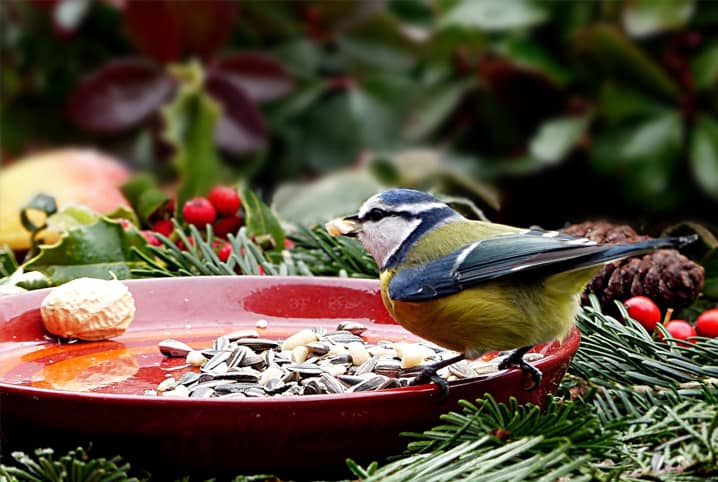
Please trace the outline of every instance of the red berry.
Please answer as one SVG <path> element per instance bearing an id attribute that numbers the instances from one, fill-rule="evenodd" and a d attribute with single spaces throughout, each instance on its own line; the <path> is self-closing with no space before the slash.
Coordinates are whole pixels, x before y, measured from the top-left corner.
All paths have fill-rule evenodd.
<path id="1" fill-rule="evenodd" d="M 672 337 L 677 339 L 684 340 L 697 334 L 695 330 L 691 324 L 683 320 L 672 320 L 666 324 L 665 327 Z M 688 346 L 683 344 L 682 344 L 682 346 Z"/>
<path id="2" fill-rule="evenodd" d="M 629 299 L 624 303 L 630 317 L 639 322 L 647 331 L 652 332 L 654 331 L 657 325 L 661 320 L 661 313 L 658 307 L 650 298 L 643 296 L 637 296 Z"/>
<path id="3" fill-rule="evenodd" d="M 232 247 L 230 243 L 224 243 L 224 244 L 220 249 L 218 252 L 218 256 L 221 261 L 226 262 L 229 258 L 231 254 L 232 250 Z"/>
<path id="4" fill-rule="evenodd" d="M 288 249 L 294 248 L 295 245 L 294 244 L 290 239 L 285 239 L 284 242 L 284 246 L 287 250 Z"/>
<path id="5" fill-rule="evenodd" d="M 214 222 L 216 218 L 216 210 L 209 200 L 203 197 L 196 197 L 186 202 L 183 208 L 182 213 L 184 220 L 188 223 L 199 227 L 203 227 Z"/>
<path id="6" fill-rule="evenodd" d="M 227 215 L 233 215 L 239 210 L 241 203 L 240 197 L 239 196 L 235 189 L 227 186 L 215 186 L 210 192 L 208 197 L 209 201 L 220 214 Z"/>
<path id="7" fill-rule="evenodd" d="M 213 225 L 213 230 L 215 235 L 222 238 L 226 238 L 229 233 L 236 234 L 242 224 L 242 218 L 233 214 L 232 216 L 224 217 L 217 220 Z"/>
<path id="8" fill-rule="evenodd" d="M 159 233 L 167 237 L 171 235 L 174 229 L 174 225 L 172 221 L 168 219 L 163 219 L 155 222 L 151 227 L 152 231 Z"/>
<path id="9" fill-rule="evenodd" d="M 150 245 L 157 246 L 162 246 L 162 244 L 159 240 L 152 232 L 144 230 L 142 230 L 141 233 Z"/>
<path id="10" fill-rule="evenodd" d="M 257 265 L 258 274 L 261 275 L 265 275 L 265 271 L 262 265 L 260 264 Z"/>
<path id="11" fill-rule="evenodd" d="M 695 325 L 697 332 L 700 336 L 715 338 L 718 337 L 718 307 L 704 311 L 696 320 Z"/>

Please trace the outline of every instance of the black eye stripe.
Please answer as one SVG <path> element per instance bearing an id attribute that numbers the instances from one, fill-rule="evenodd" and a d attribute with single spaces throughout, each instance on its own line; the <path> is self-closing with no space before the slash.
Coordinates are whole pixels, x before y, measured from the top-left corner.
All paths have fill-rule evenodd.
<path id="1" fill-rule="evenodd" d="M 360 221 L 371 221 L 376 222 L 386 217 L 392 216 L 396 217 L 400 217 L 408 220 L 418 218 L 417 214 L 409 211 L 389 211 L 379 208 L 374 208 L 369 211 L 363 215 Z"/>

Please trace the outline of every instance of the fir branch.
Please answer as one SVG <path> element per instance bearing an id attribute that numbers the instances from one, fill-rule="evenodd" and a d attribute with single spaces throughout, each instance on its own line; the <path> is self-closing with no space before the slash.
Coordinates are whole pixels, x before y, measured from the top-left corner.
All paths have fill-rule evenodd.
<path id="1" fill-rule="evenodd" d="M 28 455 L 23 452 L 14 452 L 10 455 L 17 462 L 15 466 L 0 465 L 0 480 L 11 482 L 29 481 L 36 482 L 59 482 L 63 481 L 74 482 L 139 482 L 140 479 L 129 475 L 130 465 L 117 456 L 110 458 L 90 458 L 89 453 L 80 447 L 56 459 L 53 450 L 48 448 L 35 450 L 34 457 Z"/>
<path id="2" fill-rule="evenodd" d="M 261 275 L 260 266 L 266 275 L 312 275 L 311 271 L 302 261 L 297 259 L 289 253 L 282 252 L 282 261 L 278 264 L 272 263 L 264 252 L 250 240 L 244 227 L 235 235 L 229 234 L 228 241 L 233 248 L 227 261 L 220 260 L 212 246 L 213 234 L 212 228 L 209 224 L 204 235 L 194 226 L 190 226 L 190 234 L 187 235 L 176 225 L 174 234 L 187 250 L 182 250 L 169 238 L 159 233 L 154 233 L 163 246 L 150 246 L 146 249 L 151 255 L 134 248 L 134 252 L 146 262 L 146 267 L 133 269 L 131 274 L 136 277 L 206 276 L 231 275 L 242 274 Z"/>
<path id="3" fill-rule="evenodd" d="M 667 332 L 662 331 L 663 341 L 656 340 L 637 322 L 629 317 L 623 305 L 616 303 L 626 321 L 621 321 L 602 313 L 595 297 L 591 297 L 592 306 L 583 308 L 578 317 L 577 324 L 582 334 L 581 344 L 569 370 L 575 374 L 602 386 L 610 387 L 616 385 L 631 387 L 635 385 L 646 386 L 656 389 L 669 389 L 680 387 L 682 383 L 705 383 L 712 391 L 715 387 L 712 381 L 718 376 L 718 339 L 704 339 L 698 338 L 696 343 L 687 344 L 683 341 L 672 338 Z"/>
<path id="4" fill-rule="evenodd" d="M 315 275 L 339 275 L 364 278 L 377 278 L 379 273 L 375 261 L 356 240 L 344 237 L 331 237 L 322 226 L 315 226 L 310 229 L 301 225 L 297 230 L 289 235 L 290 239 L 295 243 L 295 247 L 290 251 L 297 260 L 304 262 Z"/>
<path id="5" fill-rule="evenodd" d="M 591 459 L 604 459 L 607 453 L 614 452 L 617 442 L 616 433 L 603 429 L 589 406 L 571 402 L 562 402 L 552 397 L 548 398 L 545 410 L 532 404 L 520 405 L 513 398 L 507 403 L 499 403 L 488 395 L 474 404 L 461 400 L 462 413 L 450 412 L 440 418 L 445 423 L 421 434 L 404 434 L 420 439 L 408 445 L 408 455 L 381 468 L 365 470 L 350 464 L 355 475 L 368 480 L 411 480 L 434 481 L 462 479 L 494 481 L 512 481 L 517 480 L 548 481 L 569 475 L 572 480 L 590 480 L 596 470 L 592 466 Z"/>

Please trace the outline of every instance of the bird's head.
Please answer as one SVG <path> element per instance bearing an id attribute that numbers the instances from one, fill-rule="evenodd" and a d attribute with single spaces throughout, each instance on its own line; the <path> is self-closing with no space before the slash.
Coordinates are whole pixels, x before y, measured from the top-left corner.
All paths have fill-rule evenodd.
<path id="1" fill-rule="evenodd" d="M 405 189 L 393 189 L 374 195 L 365 202 L 356 214 L 333 220 L 326 225 L 328 231 L 332 236 L 342 235 L 356 237 L 373 257 L 382 270 L 393 267 L 402 262 L 410 248 L 429 231 L 446 222 L 461 219 L 461 215 L 444 203 L 432 196 L 420 191 Z"/>

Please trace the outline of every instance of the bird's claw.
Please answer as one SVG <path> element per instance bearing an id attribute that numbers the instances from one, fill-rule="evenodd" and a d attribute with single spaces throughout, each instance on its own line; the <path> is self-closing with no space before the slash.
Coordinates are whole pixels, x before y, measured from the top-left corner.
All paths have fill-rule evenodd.
<path id="1" fill-rule="evenodd" d="M 531 380 L 531 384 L 527 387 L 523 387 L 523 390 L 528 391 L 534 391 L 541 383 L 543 374 L 539 369 L 524 360 L 523 356 L 529 348 L 522 348 L 514 351 L 505 359 L 499 364 L 498 368 L 503 370 L 512 367 L 518 367 L 526 374 L 528 374 Z"/>
<path id="2" fill-rule="evenodd" d="M 438 374 L 435 368 L 431 366 L 426 366 L 421 371 L 409 384 L 409 385 L 413 386 L 425 384 L 433 382 L 437 385 L 439 394 L 439 400 L 441 404 L 448 399 L 449 389 L 448 382 Z"/>

